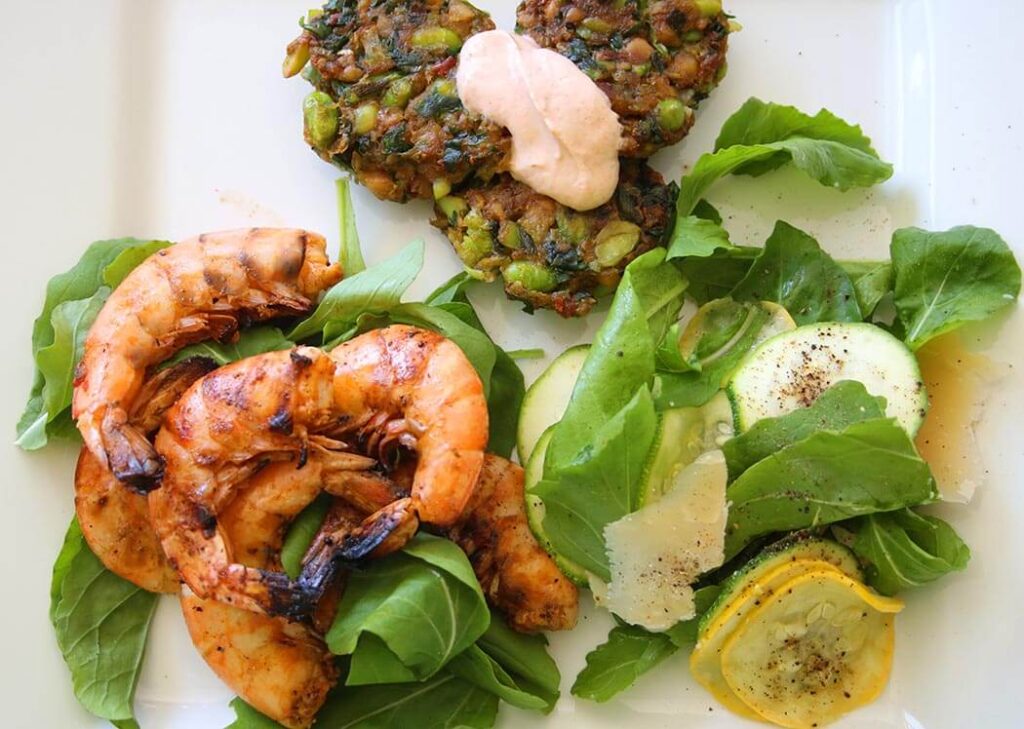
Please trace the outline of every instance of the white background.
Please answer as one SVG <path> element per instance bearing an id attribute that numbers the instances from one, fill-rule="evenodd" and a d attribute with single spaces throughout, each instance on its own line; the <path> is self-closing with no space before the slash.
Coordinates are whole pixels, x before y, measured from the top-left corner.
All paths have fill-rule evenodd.
<path id="1" fill-rule="evenodd" d="M 336 240 L 333 170 L 310 153 L 301 140 L 302 80 L 282 81 L 279 61 L 307 4 L 293 0 L 52 0 L 43 4 L 2 0 L 0 4 L 0 194 L 4 271 L 5 355 L 0 362 L 0 412 L 9 436 L 0 449 L 0 555 L 3 583 L 0 605 L 0 727 L 102 726 L 77 707 L 47 619 L 49 571 L 72 512 L 72 449 L 59 446 L 28 455 L 9 443 L 31 382 L 30 332 L 48 277 L 71 266 L 91 240 L 128 235 L 180 238 L 203 231 L 254 224 L 299 226 L 319 230 Z M 912 224 L 938 229 L 965 222 L 994 227 L 1021 253 L 1024 242 L 1021 189 L 1024 104 L 1019 73 L 1024 66 L 1017 0 L 733 0 L 725 3 L 745 27 L 731 39 L 729 77 L 703 108 L 692 137 L 655 161 L 672 178 L 710 146 L 721 122 L 751 94 L 815 111 L 820 105 L 863 125 L 884 157 L 897 164 L 897 176 L 878 190 L 844 194 L 819 188 L 794 173 L 723 182 L 708 197 L 727 214 L 726 223 L 739 243 L 759 244 L 779 216 L 816 234 L 827 248 L 846 257 L 884 256 L 892 228 Z M 978 435 L 990 472 L 989 483 L 970 506 L 943 509 L 975 551 L 968 571 L 913 594 L 900 619 L 895 673 L 890 688 L 876 705 L 843 722 L 849 727 L 1008 727 L 1020 725 L 1016 704 L 1024 644 L 1018 621 L 1024 600 L 1019 561 L 1024 554 L 1020 409 L 1024 382 L 1018 367 L 989 408 Z M 143 727 L 222 727 L 230 720 L 229 695 L 190 648 L 173 600 L 165 600 L 158 615 L 137 699 Z M 598 706 L 566 697 L 547 720 L 503 708 L 501 726 L 731 726 L 740 724 L 692 683 L 680 653 L 612 704 Z M 355 204 L 367 259 L 377 262 L 417 235 L 428 241 L 428 268 L 413 293 L 421 295 L 459 269 L 453 253 L 427 222 L 427 206 L 384 204 L 358 189 Z M 508 347 L 541 346 L 551 355 L 589 336 L 600 320 L 564 322 L 545 311 L 529 318 L 491 289 L 473 295 L 497 340 Z M 606 632 L 607 618 L 592 613 L 573 634 L 552 638 L 568 689 L 587 652 Z M 977 333 L 1002 361 L 1020 362 L 1023 321 L 1018 311 Z M 512 27 L 512 0 L 481 2 L 506 29 Z"/>

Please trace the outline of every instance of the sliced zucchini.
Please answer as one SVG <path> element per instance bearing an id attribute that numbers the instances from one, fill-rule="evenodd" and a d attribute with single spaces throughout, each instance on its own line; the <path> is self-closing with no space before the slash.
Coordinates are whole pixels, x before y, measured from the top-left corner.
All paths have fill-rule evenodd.
<path id="1" fill-rule="evenodd" d="M 569 402 L 575 383 L 589 352 L 589 345 L 580 345 L 568 349 L 554 359 L 548 367 L 526 391 L 520 411 L 517 436 L 517 451 L 520 463 L 526 465 L 543 432 L 561 419 Z"/>
<path id="2" fill-rule="evenodd" d="M 901 600 L 879 596 L 858 582 L 832 568 L 793 577 L 753 610 L 725 642 L 721 655 L 722 672 L 733 693 L 760 717 L 779 726 L 803 729 L 824 726 L 848 712 L 873 701 L 885 687 L 891 670 L 894 641 L 894 615 L 904 607 Z"/>
<path id="3" fill-rule="evenodd" d="M 723 589 L 718 599 L 701 618 L 698 629 L 698 642 L 690 658 L 691 673 L 718 701 L 736 714 L 749 718 L 758 718 L 745 703 L 736 696 L 725 680 L 721 668 L 721 653 L 723 645 L 748 613 L 755 608 L 783 584 L 798 575 L 830 569 L 860 579 L 862 575 L 855 557 L 848 549 L 835 542 L 811 538 L 804 538 L 796 540 L 788 540 L 768 548 L 723 583 Z"/>
<path id="4" fill-rule="evenodd" d="M 721 443 L 732 435 L 732 418 L 728 400 L 724 393 L 720 393 L 703 406 L 671 409 L 661 414 L 653 445 L 642 475 L 639 504 L 643 506 L 657 500 L 675 488 L 680 473 L 703 453 L 720 447 Z"/>
<path id="5" fill-rule="evenodd" d="M 758 328 L 752 347 L 782 332 L 796 329 L 796 323 L 785 308 L 775 302 L 758 302 L 754 303 L 736 302 L 729 298 L 712 300 L 702 306 L 688 323 L 679 340 L 680 353 L 684 359 L 697 361 L 703 367 L 707 367 L 730 352 L 754 327 Z"/>
<path id="6" fill-rule="evenodd" d="M 659 499 L 605 527 L 604 534 L 612 578 L 603 602 L 611 611 L 627 622 L 652 630 L 665 630 L 694 616 L 695 608 L 691 584 L 701 574 L 720 565 L 724 558 L 724 542 L 727 514 L 726 493 L 727 469 L 722 451 L 718 450 L 703 454 L 674 478 L 675 487 Z"/>
<path id="7" fill-rule="evenodd" d="M 812 404 L 818 396 L 839 380 L 860 381 L 871 394 L 886 398 L 886 414 L 897 419 L 910 435 L 915 435 L 929 406 L 917 359 L 909 348 L 883 329 L 869 323 L 817 323 L 803 326 L 767 340 L 749 354 L 735 371 L 727 387 L 738 431 L 743 432 L 761 419 L 782 415 Z"/>
<path id="8" fill-rule="evenodd" d="M 546 429 L 538 440 L 524 471 L 525 485 L 525 504 L 528 523 L 537 541 L 552 557 L 561 571 L 573 582 L 580 586 L 587 586 L 588 574 L 583 567 L 557 553 L 544 531 L 543 524 L 545 509 L 543 501 L 538 497 L 530 492 L 532 488 L 542 478 L 546 450 L 554 429 L 553 425 Z"/>

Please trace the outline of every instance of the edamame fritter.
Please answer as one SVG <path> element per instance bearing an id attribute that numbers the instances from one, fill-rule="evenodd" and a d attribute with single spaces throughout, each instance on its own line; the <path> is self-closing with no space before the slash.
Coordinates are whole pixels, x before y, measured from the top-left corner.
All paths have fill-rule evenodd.
<path id="1" fill-rule="evenodd" d="M 529 308 L 552 308 L 565 317 L 585 315 L 596 302 L 596 296 L 615 289 L 627 264 L 642 253 L 665 243 L 673 222 L 678 186 L 665 183 L 661 175 L 639 160 L 623 160 L 618 188 L 611 200 L 595 209 L 581 213 L 567 207 L 502 173 L 487 183 L 473 184 L 436 202 L 433 224 L 445 232 L 465 266 L 486 280 L 502 277 L 507 295 L 525 302 Z"/>
<path id="2" fill-rule="evenodd" d="M 619 155 L 646 158 L 663 147 L 678 143 L 692 127 L 696 105 L 710 93 L 724 75 L 730 18 L 723 12 L 720 0 L 523 0 L 517 11 L 517 31 L 531 36 L 540 46 L 550 48 L 569 58 L 606 93 L 624 129 Z"/>
<path id="3" fill-rule="evenodd" d="M 304 101 L 305 139 L 322 158 L 352 171 L 356 179 L 380 198 L 402 202 L 412 198 L 433 198 L 475 174 L 486 178 L 503 166 L 511 145 L 506 130 L 464 110 L 456 91 L 455 74 L 460 47 L 470 35 L 495 28 L 488 14 L 461 0 L 329 0 L 319 12 L 305 21 L 303 33 L 290 44 L 284 70 L 287 76 L 305 69 L 305 76 L 317 89 Z"/>

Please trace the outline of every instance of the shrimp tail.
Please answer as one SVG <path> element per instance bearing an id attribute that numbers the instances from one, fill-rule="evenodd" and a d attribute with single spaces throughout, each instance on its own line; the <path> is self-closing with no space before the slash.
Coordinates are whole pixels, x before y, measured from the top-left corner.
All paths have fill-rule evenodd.
<path id="1" fill-rule="evenodd" d="M 109 407 L 104 414 L 101 432 L 103 447 L 107 457 L 110 470 L 118 480 L 139 493 L 148 493 L 156 487 L 164 473 L 164 461 L 147 438 L 144 433 L 129 424 L 127 413 L 119 407 Z"/>
<path id="2" fill-rule="evenodd" d="M 302 589 L 318 601 L 333 582 L 340 570 L 350 568 L 369 558 L 379 558 L 402 548 L 416 532 L 419 526 L 419 520 L 412 499 L 406 498 L 391 503 L 371 515 L 354 527 L 344 524 L 337 530 L 318 539 L 307 555 L 298 581 Z"/>

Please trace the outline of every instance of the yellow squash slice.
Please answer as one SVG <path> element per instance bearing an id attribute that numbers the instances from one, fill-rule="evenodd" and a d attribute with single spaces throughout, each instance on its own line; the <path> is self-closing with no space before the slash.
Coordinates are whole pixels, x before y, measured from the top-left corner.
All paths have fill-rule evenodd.
<path id="1" fill-rule="evenodd" d="M 690 669 L 696 680 L 724 706 L 733 712 L 746 718 L 757 719 L 762 718 L 736 695 L 723 676 L 721 657 L 724 645 L 749 613 L 765 603 L 779 588 L 801 575 L 831 571 L 840 576 L 845 574 L 830 562 L 812 559 L 796 559 L 781 564 L 747 583 L 732 602 L 727 605 L 701 632 L 698 642 L 690 656 Z"/>
<path id="2" fill-rule="evenodd" d="M 904 607 L 901 600 L 882 597 L 833 568 L 807 573 L 791 579 L 750 612 L 726 640 L 721 653 L 721 672 L 734 695 L 763 719 L 784 727 L 799 729 L 824 726 L 848 712 L 873 701 L 885 687 L 891 670 L 894 640 L 894 615 Z"/>

